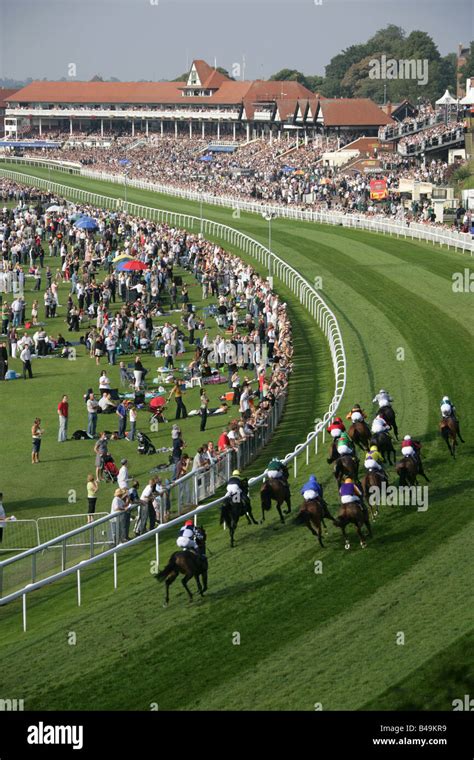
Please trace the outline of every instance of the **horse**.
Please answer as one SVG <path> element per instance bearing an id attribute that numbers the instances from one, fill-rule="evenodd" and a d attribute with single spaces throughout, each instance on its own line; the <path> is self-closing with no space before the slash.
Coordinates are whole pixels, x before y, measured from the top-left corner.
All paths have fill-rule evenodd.
<path id="1" fill-rule="evenodd" d="M 323 547 L 321 524 L 326 532 L 326 526 L 324 522 L 324 516 L 334 522 L 334 518 L 330 514 L 326 504 L 318 497 L 314 499 L 304 501 L 295 519 L 295 523 L 306 525 L 312 534 L 317 537 L 321 547 Z"/>
<path id="2" fill-rule="evenodd" d="M 377 414 L 381 416 L 393 429 L 396 440 L 398 440 L 398 430 L 395 413 L 393 408 L 389 405 L 379 408 Z"/>
<path id="3" fill-rule="evenodd" d="M 387 432 L 381 432 L 373 435 L 370 441 L 370 445 L 376 445 L 381 455 L 384 463 L 388 462 L 385 455 L 387 455 L 389 465 L 395 464 L 396 459 L 396 455 L 392 440 L 390 436 Z M 393 455 L 393 463 L 391 460 L 391 455 Z"/>
<path id="4" fill-rule="evenodd" d="M 461 435 L 458 420 L 451 416 L 441 420 L 439 424 L 439 430 L 442 437 L 447 445 L 452 457 L 455 458 L 455 454 L 457 443 L 457 435 L 462 443 L 466 443 L 465 442 Z M 452 443 L 449 442 L 451 438 Z"/>
<path id="5" fill-rule="evenodd" d="M 189 597 L 189 602 L 193 602 L 193 596 L 187 584 L 191 578 L 195 578 L 199 594 L 202 596 L 207 589 L 208 571 L 208 562 L 205 553 L 206 533 L 203 527 L 195 527 L 196 542 L 199 546 L 200 554 L 198 554 L 192 550 L 186 550 L 174 552 L 171 556 L 168 563 L 162 571 L 155 575 L 157 581 L 165 581 L 166 586 L 164 608 L 169 604 L 169 588 L 180 573 L 184 575 L 182 583 Z M 203 583 L 199 582 L 201 576 Z"/>
<path id="6" fill-rule="evenodd" d="M 405 457 L 396 464 L 396 471 L 399 477 L 399 485 L 402 486 L 408 485 L 410 486 L 417 485 L 417 475 L 422 475 L 428 483 L 430 482 L 424 471 L 420 456 L 419 454 L 417 459 L 410 457 Z"/>
<path id="7" fill-rule="evenodd" d="M 289 476 L 288 468 L 284 465 L 282 471 L 284 479 L 276 478 L 267 478 L 261 488 L 260 492 L 262 512 L 262 522 L 265 522 L 265 511 L 270 510 L 272 500 L 276 501 L 276 505 L 281 523 L 285 522 L 281 509 L 281 504 L 286 503 L 287 507 L 286 514 L 291 513 L 291 493 L 287 480 Z"/>
<path id="8" fill-rule="evenodd" d="M 350 549 L 350 544 L 345 532 L 347 525 L 351 523 L 355 525 L 357 533 L 359 537 L 361 547 L 366 548 L 367 544 L 361 529 L 366 526 L 369 537 L 372 537 L 372 533 L 368 513 L 358 502 L 349 502 L 351 503 L 341 504 L 337 518 L 334 520 L 334 524 L 342 529 L 342 533 L 345 541 L 345 549 Z"/>
<path id="9" fill-rule="evenodd" d="M 372 517 L 375 520 L 379 512 L 379 501 L 373 499 L 373 493 L 371 489 L 376 488 L 375 495 L 380 494 L 382 483 L 386 482 L 381 472 L 375 469 L 370 469 L 362 479 L 361 485 L 362 487 L 362 492 L 364 497 L 370 506 Z M 375 511 L 373 505 L 375 502 Z"/>
<path id="10" fill-rule="evenodd" d="M 349 436 L 355 445 L 358 445 L 362 450 L 368 451 L 369 449 L 371 434 L 370 428 L 365 421 L 357 421 L 350 426 L 348 433 Z"/>
<path id="11" fill-rule="evenodd" d="M 220 524 L 224 524 L 229 528 L 230 538 L 230 545 L 232 549 L 235 545 L 234 538 L 235 531 L 240 517 L 246 516 L 248 524 L 253 524 L 257 525 L 258 523 L 253 516 L 252 512 L 250 498 L 245 498 L 236 502 L 234 502 L 231 497 L 226 499 L 221 506 Z"/>
<path id="12" fill-rule="evenodd" d="M 334 470 L 334 476 L 339 486 L 340 486 L 344 477 L 351 477 L 356 483 L 358 479 L 359 461 L 356 456 L 346 455 L 342 455 L 336 459 Z"/>

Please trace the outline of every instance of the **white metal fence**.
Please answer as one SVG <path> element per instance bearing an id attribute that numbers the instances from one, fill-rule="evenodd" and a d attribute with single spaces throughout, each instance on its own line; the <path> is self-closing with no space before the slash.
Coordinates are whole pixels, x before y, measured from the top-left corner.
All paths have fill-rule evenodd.
<path id="1" fill-rule="evenodd" d="M 314 430 L 283 460 L 289 465 L 293 464 L 293 472 L 295 479 L 298 471 L 298 462 L 303 456 L 307 465 L 311 454 L 318 454 L 320 443 L 325 441 L 325 428 L 339 406 L 346 384 L 346 359 L 341 333 L 336 317 L 317 291 L 291 266 L 257 241 L 234 228 L 210 220 L 129 203 L 126 210 L 133 215 L 192 229 L 198 226 L 206 236 L 222 241 L 255 259 L 260 268 L 271 269 L 274 275 L 291 290 L 301 304 L 315 320 L 328 341 L 335 379 L 334 393 L 328 409 L 321 420 L 315 421 Z M 114 589 L 118 583 L 118 554 L 123 551 L 130 551 L 143 541 L 155 536 L 155 559 L 159 563 L 159 535 L 165 530 L 176 528 L 182 521 L 183 517 L 178 517 L 126 543 L 114 546 L 86 559 L 79 560 L 67 566 L 69 542 L 80 532 L 90 531 L 90 542 L 95 545 L 97 541 L 93 532 L 103 530 L 102 523 L 110 519 L 111 515 L 47 543 L 0 562 L 0 606 L 21 597 L 23 613 L 23 627 L 26 631 L 26 602 L 28 593 L 71 574 L 76 574 L 78 604 L 81 604 L 81 573 L 83 569 L 109 557 L 113 557 Z M 0 174 L 20 183 L 34 185 L 40 188 L 48 189 L 62 197 L 74 198 L 81 202 L 104 207 L 116 207 L 121 204 L 117 199 L 68 186 L 50 182 L 44 179 L 0 168 Z M 60 571 L 47 574 L 40 571 L 39 566 L 44 559 L 50 557 L 52 548 L 62 546 L 62 553 L 65 558 Z M 19 587 L 14 571 L 20 564 L 27 569 L 29 582 Z M 195 516 L 220 504 L 223 499 L 217 499 L 205 505 L 197 507 L 186 515 Z M 261 483 L 264 477 L 263 473 L 249 481 L 251 489 Z"/>
<path id="2" fill-rule="evenodd" d="M 393 220 L 381 215 L 370 217 L 360 214 L 335 211 L 317 211 L 272 203 L 246 201 L 227 196 L 220 196 L 147 181 L 127 178 L 126 186 L 160 193 L 198 202 L 254 213 L 267 215 L 272 214 L 283 218 L 365 230 L 395 236 L 399 238 L 414 239 L 474 254 L 474 242 L 471 233 L 463 233 L 430 223 L 414 223 L 404 220 Z M 99 172 L 84 168 L 80 170 L 49 162 L 52 168 L 68 173 L 105 181 L 121 185 L 125 188 L 124 176 Z M 15 161 L 24 165 L 43 166 L 48 165 L 48 160 L 16 158 Z M 15 159 L 0 157 L 0 161 L 13 162 Z M 119 206 L 125 202 L 119 202 Z"/>

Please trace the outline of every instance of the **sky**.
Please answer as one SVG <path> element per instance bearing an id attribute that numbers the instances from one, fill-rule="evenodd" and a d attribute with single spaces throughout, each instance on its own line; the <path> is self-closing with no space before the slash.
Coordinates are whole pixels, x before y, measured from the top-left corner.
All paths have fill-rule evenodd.
<path id="1" fill-rule="evenodd" d="M 107 79 L 113 75 L 123 81 L 172 79 L 186 71 L 194 57 L 228 69 L 237 78 L 242 78 L 242 60 L 245 55 L 245 79 L 267 78 L 281 68 L 295 68 L 307 74 L 324 75 L 324 67 L 332 57 L 351 45 L 365 42 L 374 32 L 390 23 L 400 26 L 408 33 L 417 28 L 432 36 L 442 55 L 456 51 L 460 41 L 467 45 L 474 36 L 474 4 L 469 0 L 311 0 L 0 0 L 0 78 L 24 79 L 28 77 L 58 79 L 75 73 L 78 80 L 88 80 L 97 73 Z"/>

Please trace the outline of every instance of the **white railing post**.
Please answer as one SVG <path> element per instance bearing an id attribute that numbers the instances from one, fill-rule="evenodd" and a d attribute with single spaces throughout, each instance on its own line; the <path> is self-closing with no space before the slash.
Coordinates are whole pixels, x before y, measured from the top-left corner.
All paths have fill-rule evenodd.
<path id="1" fill-rule="evenodd" d="M 27 628 L 26 604 L 26 594 L 25 592 L 22 596 L 22 611 L 23 627 L 23 631 L 26 632 Z"/>
<path id="2" fill-rule="evenodd" d="M 114 576 L 114 589 L 116 590 L 118 587 L 118 571 L 117 556 L 117 552 L 115 551 L 113 555 Z"/>
<path id="3" fill-rule="evenodd" d="M 78 569 L 77 572 L 77 598 L 78 606 L 81 606 L 81 584 L 80 569 Z"/>

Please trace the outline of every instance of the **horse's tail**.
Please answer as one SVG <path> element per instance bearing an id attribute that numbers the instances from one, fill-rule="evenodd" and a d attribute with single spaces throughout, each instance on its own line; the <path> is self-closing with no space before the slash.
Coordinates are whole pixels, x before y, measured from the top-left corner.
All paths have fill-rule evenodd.
<path id="1" fill-rule="evenodd" d="M 448 425 L 442 425 L 440 429 L 440 431 L 441 435 L 446 442 L 448 442 L 450 433 L 450 430 Z"/>
<path id="2" fill-rule="evenodd" d="M 178 569 L 176 564 L 175 553 L 170 558 L 168 563 L 163 570 L 158 573 L 155 577 L 157 581 L 165 581 L 168 576 L 173 572 L 176 572 Z"/>
<path id="3" fill-rule="evenodd" d="M 306 526 L 310 521 L 310 516 L 309 512 L 305 509 L 301 508 L 297 515 L 294 518 L 293 522 L 297 525 L 304 525 Z"/>

